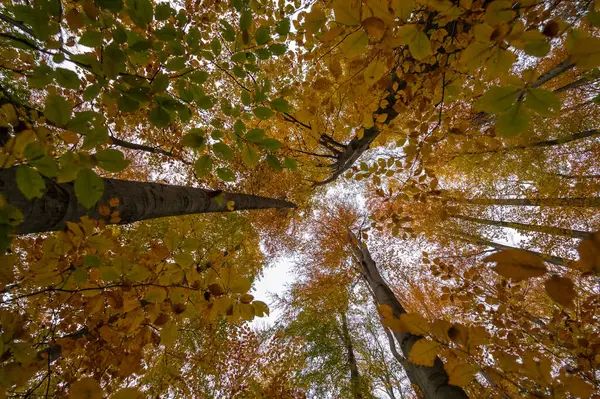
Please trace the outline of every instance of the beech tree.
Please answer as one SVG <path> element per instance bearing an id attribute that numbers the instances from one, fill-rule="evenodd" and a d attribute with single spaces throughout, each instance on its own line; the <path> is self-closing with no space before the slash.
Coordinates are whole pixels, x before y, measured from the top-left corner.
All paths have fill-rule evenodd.
<path id="1" fill-rule="evenodd" d="M 600 390 L 599 294 L 600 244 L 599 130 L 600 2 L 563 0 L 170 0 L 5 0 L 0 7 L 0 365 L 0 397 L 138 398 L 159 396 L 302 397 L 317 394 L 367 398 L 382 394 L 429 398 L 504 397 L 591 398 Z M 297 261 L 296 280 L 277 302 L 285 311 L 271 329 L 250 329 L 248 322 L 270 314 L 266 298 L 255 298 L 252 289 L 281 256 Z"/>

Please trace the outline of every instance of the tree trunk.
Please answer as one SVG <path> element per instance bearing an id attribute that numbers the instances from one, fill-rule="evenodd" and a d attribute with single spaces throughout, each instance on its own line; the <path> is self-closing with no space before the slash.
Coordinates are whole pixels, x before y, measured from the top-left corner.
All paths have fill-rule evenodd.
<path id="1" fill-rule="evenodd" d="M 537 199 L 517 198 L 473 198 L 469 199 L 455 198 L 448 198 L 452 202 L 464 203 L 478 205 L 493 205 L 516 206 L 554 206 L 577 207 L 584 207 L 595 208 L 600 207 L 600 197 L 590 197 L 588 198 L 541 198 Z"/>
<path id="2" fill-rule="evenodd" d="M 461 215 L 453 214 L 448 217 L 493 226 L 510 228 L 525 231 L 532 231 L 547 234 L 561 236 L 569 238 L 580 238 L 584 239 L 589 237 L 590 233 L 585 231 L 575 230 L 550 226 L 536 225 L 513 222 L 497 221 Z"/>
<path id="3" fill-rule="evenodd" d="M 358 399 L 362 399 L 365 397 L 362 395 L 361 382 L 361 377 L 358 368 L 354 351 L 354 347 L 349 333 L 346 314 L 342 312 L 341 314 L 342 328 L 342 336 L 347 353 L 348 358 L 347 359 L 350 370 L 350 381 L 353 398 Z"/>
<path id="4" fill-rule="evenodd" d="M 600 135 L 600 129 L 593 129 L 575 133 L 554 139 L 544 140 L 528 144 L 518 145 L 511 146 L 493 150 L 474 151 L 468 152 L 457 153 L 456 156 L 485 154 L 494 153 L 502 153 L 520 149 L 537 148 L 541 148 L 561 145 L 586 138 L 593 137 Z"/>
<path id="5" fill-rule="evenodd" d="M 469 398 L 462 388 L 448 384 L 449 378 L 440 359 L 436 357 L 433 367 L 418 366 L 407 361 L 403 363 L 409 380 L 420 389 L 425 399 L 464 399 Z M 360 265 L 366 280 L 371 289 L 375 302 L 379 305 L 387 305 L 391 307 L 396 317 L 406 312 L 380 274 L 366 246 L 359 242 L 354 249 L 360 261 Z M 415 342 L 423 337 L 404 332 L 392 332 L 405 358 L 407 358 Z M 354 241 L 357 237 L 350 233 Z"/>
<path id="6" fill-rule="evenodd" d="M 485 246 L 492 247 L 499 250 L 518 249 L 528 252 L 532 254 L 541 257 L 545 261 L 552 264 L 563 267 L 570 267 L 570 265 L 576 261 L 570 259 L 559 257 L 541 253 L 535 251 L 523 249 L 490 241 L 483 238 L 478 237 L 474 236 L 461 232 L 455 231 L 458 235 L 453 237 L 459 240 Z"/>
<path id="7" fill-rule="evenodd" d="M 245 194 L 223 193 L 196 188 L 145 182 L 104 179 L 104 194 L 98 203 L 90 209 L 84 208 L 76 199 L 73 183 L 60 183 L 45 177 L 46 190 L 42 198 L 26 199 L 16 185 L 16 168 L 0 169 L 0 192 L 8 203 L 20 209 L 24 216 L 24 222 L 15 228 L 17 234 L 35 233 L 61 230 L 65 228 L 67 222 L 78 222 L 83 215 L 95 219 L 105 219 L 99 212 L 100 205 L 107 205 L 112 198 L 119 198 L 119 205 L 112 210 L 117 210 L 120 221 L 116 224 L 126 224 L 138 221 L 171 216 L 228 211 L 228 202 L 233 201 L 235 210 L 243 210 L 277 208 L 295 208 L 296 204 L 280 199 L 275 199 Z"/>

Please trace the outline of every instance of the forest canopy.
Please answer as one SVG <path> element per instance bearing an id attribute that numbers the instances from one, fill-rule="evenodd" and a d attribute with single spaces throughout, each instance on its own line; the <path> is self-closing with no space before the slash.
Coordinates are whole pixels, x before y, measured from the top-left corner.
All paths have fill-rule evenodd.
<path id="1" fill-rule="evenodd" d="M 0 10 L 0 398 L 354 398 L 600 398 L 600 166 L 600 0 L 2 0 Z M 273 297 L 257 297 L 256 284 L 283 262 L 291 265 L 293 279 Z"/>

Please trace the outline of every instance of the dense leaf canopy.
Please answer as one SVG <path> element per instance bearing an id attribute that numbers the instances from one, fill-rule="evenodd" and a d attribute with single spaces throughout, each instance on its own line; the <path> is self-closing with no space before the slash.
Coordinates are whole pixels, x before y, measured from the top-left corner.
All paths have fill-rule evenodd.
<path id="1" fill-rule="evenodd" d="M 2 0 L 0 10 L 0 397 L 137 398 L 147 397 L 318 398 L 592 398 L 600 393 L 600 168 L 600 70 L 600 0 Z M 274 298 L 256 297 L 256 284 L 283 260 L 293 266 L 293 280 Z"/>

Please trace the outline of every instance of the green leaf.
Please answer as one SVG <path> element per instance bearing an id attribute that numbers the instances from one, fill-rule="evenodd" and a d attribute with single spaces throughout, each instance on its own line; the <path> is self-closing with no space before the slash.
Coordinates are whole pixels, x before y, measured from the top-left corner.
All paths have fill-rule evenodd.
<path id="1" fill-rule="evenodd" d="M 246 135 L 246 139 L 251 142 L 257 143 L 261 142 L 266 132 L 262 129 L 252 129 L 248 131 Z"/>
<path id="2" fill-rule="evenodd" d="M 114 13 L 116 13 L 120 11 L 123 7 L 123 1 L 121 0 L 94 0 L 95 4 L 99 7 L 104 8 Z"/>
<path id="3" fill-rule="evenodd" d="M 235 174 L 228 168 L 223 167 L 225 168 L 218 168 L 216 171 L 217 175 L 220 179 L 224 181 L 229 182 L 235 181 Z"/>
<path id="4" fill-rule="evenodd" d="M 220 22 L 222 26 L 222 35 L 225 40 L 229 42 L 235 42 L 237 36 L 235 31 L 233 27 L 229 24 L 229 22 L 221 18 Z"/>
<path id="5" fill-rule="evenodd" d="M 195 168 L 196 173 L 198 177 L 203 177 L 210 173 L 212 169 L 213 165 L 211 158 L 207 155 L 202 155 L 196 162 L 194 166 Z"/>
<path id="6" fill-rule="evenodd" d="M 219 142 L 220 143 L 215 143 L 212 147 L 213 151 L 218 157 L 224 160 L 229 160 L 233 159 L 233 152 L 230 147 L 223 143 Z"/>
<path id="7" fill-rule="evenodd" d="M 94 158 L 98 161 L 99 166 L 107 171 L 115 173 L 120 172 L 128 166 L 130 162 L 124 158 L 124 154 L 120 151 L 115 149 L 105 149 L 94 154 Z"/>
<path id="8" fill-rule="evenodd" d="M 259 118 L 259 119 L 266 120 L 273 116 L 275 114 L 274 113 L 270 108 L 262 106 L 257 106 L 259 107 L 254 108 L 253 112 L 255 116 Z"/>
<path id="9" fill-rule="evenodd" d="M 413 57 L 418 60 L 421 60 L 429 56 L 433 53 L 430 40 L 428 36 L 420 30 L 409 44 L 409 49 Z"/>
<path id="10" fill-rule="evenodd" d="M 261 26 L 256 30 L 255 35 L 255 39 L 257 43 L 257 44 L 261 45 L 267 43 L 270 39 L 270 32 L 269 27 L 265 26 Z"/>
<path id="11" fill-rule="evenodd" d="M 521 92 L 519 89 L 508 87 L 503 87 L 493 86 L 476 102 L 475 106 L 477 110 L 489 113 L 499 113 L 507 110 L 516 102 Z"/>
<path id="12" fill-rule="evenodd" d="M 172 10 L 169 4 L 170 3 L 159 3 L 156 5 L 155 14 L 155 19 L 159 21 L 164 21 L 168 20 L 172 13 Z"/>
<path id="13" fill-rule="evenodd" d="M 199 108 L 209 110 L 207 109 L 211 109 L 214 105 L 214 103 L 211 97 L 209 96 L 202 96 L 204 97 L 199 98 L 196 102 Z"/>
<path id="14" fill-rule="evenodd" d="M 231 61 L 239 63 L 245 63 L 247 59 L 247 53 L 242 51 L 235 54 L 231 57 Z"/>
<path id="15" fill-rule="evenodd" d="M 268 154 L 266 158 L 267 164 L 274 170 L 279 171 L 283 170 L 283 168 L 278 158 L 271 154 Z"/>
<path id="16" fill-rule="evenodd" d="M 287 35 L 290 31 L 291 26 L 289 18 L 285 18 L 278 22 L 276 27 L 275 32 L 280 35 Z"/>
<path id="17" fill-rule="evenodd" d="M 79 40 L 79 44 L 89 47 L 98 47 L 102 45 L 103 41 L 104 34 L 102 32 L 94 31 L 86 31 Z"/>
<path id="18" fill-rule="evenodd" d="M 139 27 L 143 29 L 152 22 L 153 18 L 153 3 L 149 0 L 127 0 L 128 12 L 133 22 Z"/>
<path id="19" fill-rule="evenodd" d="M 98 84 L 87 86 L 83 93 L 83 98 L 85 101 L 89 101 L 94 99 L 99 95 L 102 88 L 102 85 Z"/>
<path id="20" fill-rule="evenodd" d="M 149 117 L 150 122 L 157 128 L 162 128 L 168 126 L 171 122 L 169 113 L 163 108 L 159 106 L 155 106 L 151 111 Z"/>
<path id="21" fill-rule="evenodd" d="M 560 98 L 556 94 L 549 90 L 540 88 L 533 88 L 528 90 L 525 101 L 525 105 L 542 116 L 554 116 L 560 110 L 561 106 Z"/>
<path id="22" fill-rule="evenodd" d="M 204 136 L 204 130 L 197 128 L 195 129 L 191 129 L 182 139 L 182 145 L 188 147 L 194 148 L 196 149 L 205 147 L 206 140 Z"/>
<path id="23" fill-rule="evenodd" d="M 46 86 L 52 82 L 54 74 L 52 68 L 46 65 L 39 65 L 33 70 L 32 74 L 27 77 L 28 82 L 33 88 L 42 89 Z"/>
<path id="24" fill-rule="evenodd" d="M 222 47 L 220 41 L 219 42 L 218 38 L 214 37 L 210 43 L 211 49 L 216 56 L 217 56 L 221 53 L 222 49 Z"/>
<path id="25" fill-rule="evenodd" d="M 271 107 L 276 110 L 283 113 L 288 112 L 291 110 L 291 106 L 289 105 L 288 101 L 283 98 L 278 98 L 271 101 Z"/>
<path id="26" fill-rule="evenodd" d="M 247 10 L 246 10 L 241 13 L 241 14 L 239 22 L 239 26 L 240 30 L 244 31 L 249 30 L 252 24 L 252 15 L 251 11 Z"/>
<path id="27" fill-rule="evenodd" d="M 267 138 L 265 139 L 259 140 L 258 143 L 261 147 L 266 149 L 270 151 L 277 151 L 281 148 L 282 144 L 278 140 L 271 138 Z"/>
<path id="28" fill-rule="evenodd" d="M 191 81 L 198 84 L 203 84 L 208 79 L 209 75 L 206 71 L 197 71 L 195 72 L 188 75 L 188 76 Z"/>
<path id="29" fill-rule="evenodd" d="M 71 117 L 72 109 L 71 103 L 61 96 L 53 94 L 49 94 L 46 99 L 44 111 L 44 115 L 49 121 L 53 122 L 59 126 L 65 126 L 69 121 Z"/>
<path id="30" fill-rule="evenodd" d="M 42 197 L 46 187 L 43 179 L 41 175 L 31 167 L 24 165 L 19 165 L 16 169 L 16 181 L 19 189 L 27 199 L 40 198 Z"/>
<path id="31" fill-rule="evenodd" d="M 152 92 L 156 93 L 160 93 L 166 91 L 169 85 L 169 76 L 165 74 L 161 73 L 159 73 L 154 79 L 152 83 Z"/>
<path id="32" fill-rule="evenodd" d="M 86 208 L 91 208 L 99 201 L 103 194 L 104 190 L 104 182 L 92 169 L 82 169 L 75 180 L 74 185 L 74 189 L 78 202 Z"/>
<path id="33" fill-rule="evenodd" d="M 252 167 L 259 163 L 259 156 L 255 149 L 248 145 L 245 145 L 242 151 L 242 159 L 245 164 L 249 167 Z"/>
<path id="34" fill-rule="evenodd" d="M 284 167 L 294 171 L 297 170 L 297 161 L 294 159 L 288 158 L 286 157 L 284 161 Z"/>
<path id="35" fill-rule="evenodd" d="M 285 44 L 281 43 L 276 43 L 269 46 L 270 51 L 275 55 L 278 56 L 284 55 L 287 50 L 287 46 Z"/>
<path id="36" fill-rule="evenodd" d="M 496 125 L 497 132 L 500 136 L 507 137 L 512 137 L 528 128 L 530 117 L 530 113 L 520 102 L 511 107 L 497 118 Z"/>
<path id="37" fill-rule="evenodd" d="M 85 255 L 83 259 L 83 265 L 90 268 L 93 267 L 97 267 L 101 266 L 101 259 L 94 255 Z"/>

